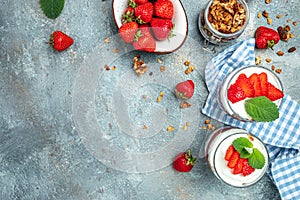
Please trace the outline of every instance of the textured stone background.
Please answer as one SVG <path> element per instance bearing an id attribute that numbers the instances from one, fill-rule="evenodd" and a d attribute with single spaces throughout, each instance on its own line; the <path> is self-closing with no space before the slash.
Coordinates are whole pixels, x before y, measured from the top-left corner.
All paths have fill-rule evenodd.
<path id="1" fill-rule="evenodd" d="M 278 192 L 270 179 L 266 176 L 256 185 L 242 189 L 232 188 L 218 181 L 211 172 L 203 159 L 198 159 L 197 163 L 191 173 L 184 174 L 176 173 L 170 165 L 164 168 L 151 172 L 143 173 L 127 173 L 105 166 L 90 153 L 85 147 L 73 121 L 72 104 L 72 91 L 76 75 L 83 61 L 99 44 L 103 44 L 105 38 L 115 35 L 117 31 L 112 16 L 111 1 L 89 0 L 80 0 L 66 1 L 64 9 L 60 16 L 54 20 L 46 18 L 41 11 L 38 0 L 21 1 L 17 0 L 1 0 L 0 15 L 0 131 L 0 199 L 6 200 L 11 199 L 232 199 L 280 199 Z M 269 64 L 263 61 L 262 65 L 269 66 L 274 65 L 283 70 L 280 76 L 286 92 L 300 103 L 299 82 L 300 78 L 299 67 L 299 26 L 291 26 L 296 37 L 287 43 L 281 42 L 273 50 L 265 50 L 257 51 L 257 55 L 261 55 L 265 58 L 269 57 L 273 59 L 273 63 Z M 245 32 L 238 40 L 253 37 L 255 29 L 258 25 L 266 25 L 265 18 L 257 19 L 256 14 L 264 9 L 268 10 L 273 21 L 272 27 L 287 24 L 286 19 L 297 21 L 300 11 L 300 4 L 298 0 L 276 1 L 266 5 L 263 0 L 258 1 L 250 0 L 248 2 L 251 13 L 250 23 Z M 182 2 L 186 10 L 189 22 L 189 38 L 193 40 L 195 45 L 200 45 L 203 41 L 198 30 L 197 23 L 199 13 L 207 1 L 186 0 Z M 66 51 L 59 53 L 53 51 L 46 43 L 51 33 L 59 29 L 74 37 L 75 44 Z M 214 55 L 202 51 L 196 52 L 192 60 L 202 63 L 198 66 L 200 73 L 208 60 Z M 192 151 L 197 154 L 202 136 L 200 130 L 196 135 L 195 139 L 191 146 Z M 278 50 L 286 51 L 290 46 L 296 46 L 297 52 L 279 57 L 274 53 Z M 177 54 L 158 56 L 143 54 L 143 58 L 148 59 L 160 58 L 171 61 Z M 275 16 L 279 13 L 283 14 L 283 18 L 277 20 Z M 219 52 L 227 46 L 218 47 Z M 183 48 L 194 49 L 184 44 Z"/>

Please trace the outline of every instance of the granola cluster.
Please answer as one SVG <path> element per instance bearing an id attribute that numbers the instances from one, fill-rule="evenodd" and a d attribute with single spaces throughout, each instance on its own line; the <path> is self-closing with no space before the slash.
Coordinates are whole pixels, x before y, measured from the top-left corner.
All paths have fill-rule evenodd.
<path id="1" fill-rule="evenodd" d="M 210 7 L 209 6 L 208 20 L 214 28 L 218 31 L 222 33 L 228 34 L 236 32 L 242 28 L 246 21 L 246 11 L 242 5 L 242 4 L 238 3 L 237 0 L 214 0 Z"/>

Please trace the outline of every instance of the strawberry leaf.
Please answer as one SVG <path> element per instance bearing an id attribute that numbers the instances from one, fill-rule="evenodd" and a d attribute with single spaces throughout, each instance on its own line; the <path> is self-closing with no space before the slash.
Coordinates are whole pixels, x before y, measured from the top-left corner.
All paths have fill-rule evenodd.
<path id="1" fill-rule="evenodd" d="M 43 11 L 45 15 L 49 18 L 54 19 L 58 17 L 62 11 L 63 10 L 65 1 L 63 0 L 40 0 L 40 4 Z"/>
<path id="2" fill-rule="evenodd" d="M 277 105 L 264 96 L 261 96 L 259 97 L 248 99 L 245 101 L 245 107 L 246 111 L 255 121 L 262 122 L 270 122 L 276 120 L 278 117 L 279 119 L 279 113 Z"/>
<path id="3" fill-rule="evenodd" d="M 256 148 L 255 149 L 254 147 L 253 152 L 249 158 L 248 157 L 249 165 L 256 169 L 262 169 L 264 167 L 265 163 L 265 158 L 263 154 Z"/>

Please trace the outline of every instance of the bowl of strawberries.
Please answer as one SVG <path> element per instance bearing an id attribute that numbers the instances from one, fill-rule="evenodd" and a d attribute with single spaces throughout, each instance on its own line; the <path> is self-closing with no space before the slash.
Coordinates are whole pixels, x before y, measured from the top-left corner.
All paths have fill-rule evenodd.
<path id="1" fill-rule="evenodd" d="M 116 25 L 118 29 L 118 33 L 125 43 L 132 44 L 134 49 L 153 53 L 164 54 L 173 52 L 179 49 L 184 43 L 188 34 L 188 20 L 183 6 L 179 0 L 112 0 L 112 6 L 113 14 Z"/>

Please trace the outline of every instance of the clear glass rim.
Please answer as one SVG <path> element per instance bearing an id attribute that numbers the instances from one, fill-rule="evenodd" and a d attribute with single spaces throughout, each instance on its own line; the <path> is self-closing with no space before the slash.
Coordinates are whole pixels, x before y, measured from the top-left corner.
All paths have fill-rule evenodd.
<path id="1" fill-rule="evenodd" d="M 216 35 L 223 38 L 230 38 L 232 37 L 241 35 L 247 26 L 249 22 L 250 15 L 249 10 L 247 3 L 243 0 L 236 0 L 241 3 L 246 12 L 246 19 L 245 23 L 241 29 L 236 32 L 228 34 L 222 33 L 216 30 L 211 24 L 208 20 L 208 14 L 210 5 L 213 3 L 213 0 L 212 0 L 210 1 L 209 1 L 205 9 L 204 13 L 204 17 L 205 23 L 208 27 L 210 31 L 211 31 Z"/>
<path id="2" fill-rule="evenodd" d="M 265 163 L 266 167 L 263 168 L 263 170 L 259 176 L 253 181 L 246 185 L 243 185 L 239 186 L 231 184 L 227 182 L 219 175 L 218 171 L 214 166 L 216 176 L 224 183 L 233 187 L 240 188 L 248 187 L 258 182 L 266 173 L 268 169 L 269 163 L 270 163 L 268 151 L 265 144 L 257 137 L 256 136 L 252 134 L 247 131 L 246 132 L 250 135 L 256 139 L 263 145 L 264 149 L 267 153 L 267 159 L 266 157 L 267 162 Z M 222 140 L 218 145 L 214 153 L 213 158 L 213 165 L 215 166 L 216 154 L 216 153 L 220 146 L 223 142 L 225 140 L 229 137 L 233 136 L 234 135 L 241 134 L 245 134 L 245 132 L 236 132 L 228 136 L 223 139 Z M 241 131 L 245 131 L 246 130 L 241 129 Z M 235 128 L 238 129 L 240 128 Z"/>

